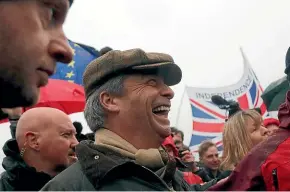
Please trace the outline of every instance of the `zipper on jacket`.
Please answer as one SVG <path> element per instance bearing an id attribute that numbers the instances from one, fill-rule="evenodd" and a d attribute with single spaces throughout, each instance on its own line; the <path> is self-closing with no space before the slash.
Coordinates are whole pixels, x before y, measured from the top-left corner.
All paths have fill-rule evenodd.
<path id="1" fill-rule="evenodd" d="M 274 187 L 276 191 L 279 191 L 279 185 L 278 181 L 277 168 L 273 169 L 272 173 L 273 183 Z"/>

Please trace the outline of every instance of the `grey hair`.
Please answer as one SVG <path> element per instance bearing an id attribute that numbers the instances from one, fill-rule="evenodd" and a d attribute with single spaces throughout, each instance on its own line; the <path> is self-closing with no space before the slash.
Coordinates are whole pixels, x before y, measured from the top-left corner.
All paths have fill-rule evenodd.
<path id="1" fill-rule="evenodd" d="M 99 129 L 104 127 L 105 126 L 105 122 L 106 114 L 104 109 L 100 101 L 100 95 L 102 92 L 106 92 L 113 95 L 120 96 L 123 94 L 124 88 L 124 84 L 123 84 L 126 77 L 127 76 L 118 76 L 109 80 L 98 88 L 91 94 L 87 100 L 84 112 L 84 115 L 88 125 L 93 132 L 95 132 Z"/>

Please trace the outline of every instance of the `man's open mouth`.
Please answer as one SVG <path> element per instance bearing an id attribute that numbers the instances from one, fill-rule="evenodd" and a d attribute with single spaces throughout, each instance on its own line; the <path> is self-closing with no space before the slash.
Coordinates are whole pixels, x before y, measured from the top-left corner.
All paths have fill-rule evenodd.
<path id="1" fill-rule="evenodd" d="M 168 114 L 170 110 L 170 106 L 164 105 L 160 105 L 162 106 L 155 107 L 152 111 L 154 114 L 159 115 L 168 115 Z"/>
<path id="2" fill-rule="evenodd" d="M 77 158 L 77 157 L 75 152 L 71 152 L 67 155 L 72 158 Z"/>

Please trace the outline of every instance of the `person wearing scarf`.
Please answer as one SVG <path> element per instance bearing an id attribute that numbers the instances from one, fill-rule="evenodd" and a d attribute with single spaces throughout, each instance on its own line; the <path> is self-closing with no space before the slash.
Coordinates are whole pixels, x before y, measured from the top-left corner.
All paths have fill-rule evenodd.
<path id="1" fill-rule="evenodd" d="M 79 161 L 50 181 L 42 190 L 47 191 L 91 191 L 95 190 L 106 191 L 192 191 L 208 189 L 209 185 L 190 185 L 183 179 L 183 173 L 178 170 L 179 162 L 167 153 L 162 146 L 163 141 L 171 134 L 170 123 L 168 115 L 174 93 L 170 87 L 180 82 L 182 75 L 181 70 L 174 62 L 171 56 L 163 53 L 148 53 L 138 48 L 124 51 L 109 50 L 87 66 L 83 78 L 86 97 L 86 104 L 84 113 L 89 127 L 95 134 L 95 141 L 82 141 L 76 148 L 76 153 Z"/>

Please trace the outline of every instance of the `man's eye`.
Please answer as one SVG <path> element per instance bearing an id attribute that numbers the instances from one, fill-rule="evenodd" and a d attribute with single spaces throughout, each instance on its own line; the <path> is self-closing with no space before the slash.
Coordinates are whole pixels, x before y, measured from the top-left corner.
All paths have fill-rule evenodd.
<path id="1" fill-rule="evenodd" d="M 71 136 L 71 134 L 69 133 L 65 133 L 61 135 L 65 137 L 67 138 Z"/>
<path id="2" fill-rule="evenodd" d="M 61 25 L 64 23 L 68 9 L 65 3 L 64 5 L 62 0 L 53 0 L 55 1 L 49 0 L 38 0 L 36 1 L 41 1 L 43 4 L 43 10 L 46 23 L 47 21 L 48 27 L 56 27 L 56 25 Z"/>
<path id="3" fill-rule="evenodd" d="M 155 86 L 157 85 L 157 81 L 154 79 L 152 79 L 148 81 L 148 85 Z"/>

